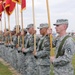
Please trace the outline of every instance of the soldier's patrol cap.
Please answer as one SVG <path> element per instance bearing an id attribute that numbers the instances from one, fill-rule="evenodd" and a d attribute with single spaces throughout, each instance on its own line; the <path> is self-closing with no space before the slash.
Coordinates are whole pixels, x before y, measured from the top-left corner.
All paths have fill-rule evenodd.
<path id="1" fill-rule="evenodd" d="M 31 24 L 27 25 L 26 29 L 28 29 L 34 26 L 34 24 Z"/>
<path id="2" fill-rule="evenodd" d="M 39 29 L 44 28 L 48 28 L 48 24 L 46 23 L 41 23 L 39 27 L 36 27 Z"/>
<path id="3" fill-rule="evenodd" d="M 21 29 L 20 25 L 15 25 L 15 28 L 14 26 L 13 31 L 18 27 L 20 28 L 18 29 Z"/>
<path id="4" fill-rule="evenodd" d="M 25 28 L 20 30 L 22 31 L 23 30 L 25 32 L 27 32 L 27 29 Z"/>
<path id="5" fill-rule="evenodd" d="M 24 29 L 24 32 L 27 32 L 27 29 Z"/>
<path id="6" fill-rule="evenodd" d="M 65 24 L 68 25 L 68 20 L 66 19 L 58 19 L 55 24 L 52 25 L 61 25 Z"/>

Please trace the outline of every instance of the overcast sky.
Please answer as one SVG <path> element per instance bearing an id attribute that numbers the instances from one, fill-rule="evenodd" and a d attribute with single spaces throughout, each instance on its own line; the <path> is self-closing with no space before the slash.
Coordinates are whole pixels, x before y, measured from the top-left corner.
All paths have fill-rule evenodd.
<path id="1" fill-rule="evenodd" d="M 55 23 L 57 19 L 64 19 L 65 18 L 69 20 L 69 26 L 67 30 L 68 31 L 70 32 L 73 31 L 75 32 L 75 0 L 48 0 L 49 2 L 50 17 L 51 26 L 53 30 L 54 31 L 55 31 L 55 27 L 54 29 L 53 23 Z M 46 0 L 34 0 L 34 5 L 35 3 L 34 7 L 35 5 L 34 9 L 35 7 L 35 18 L 36 30 L 37 28 L 38 27 L 40 23 L 48 23 L 47 11 L 46 6 Z M 32 8 L 32 0 L 26 0 L 26 10 L 23 11 L 24 25 L 25 28 L 28 24 L 33 23 Z M 10 17 L 10 25 L 11 31 L 16 24 L 15 23 L 15 13 L 13 13 Z M 21 20 L 19 18 L 19 24 L 21 24 Z M 8 24 L 7 22 L 7 26 L 8 28 Z M 20 16 L 20 11 L 19 14 Z M 4 24 L 3 21 L 2 23 Z M 3 19 L 4 21 L 4 18 Z M 38 30 L 37 31 L 38 33 Z"/>

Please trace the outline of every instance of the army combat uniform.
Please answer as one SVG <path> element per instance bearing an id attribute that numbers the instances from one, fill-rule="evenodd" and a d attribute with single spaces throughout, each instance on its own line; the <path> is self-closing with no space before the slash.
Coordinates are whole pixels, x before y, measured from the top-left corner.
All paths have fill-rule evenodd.
<path id="1" fill-rule="evenodd" d="M 24 69 L 25 74 L 23 75 L 36 75 L 36 69 L 35 71 L 36 64 L 35 59 L 33 54 L 34 48 L 34 36 L 31 34 L 28 35 L 28 33 L 25 38 L 25 50 L 24 54 L 25 56 Z"/>
<path id="2" fill-rule="evenodd" d="M 34 46 L 34 36 L 33 35 L 29 35 L 25 45 L 26 50 L 25 51 L 25 67 L 26 65 L 25 75 L 36 75 L 36 69 L 35 71 L 36 64 L 35 59 L 33 54 Z"/>
<path id="3" fill-rule="evenodd" d="M 74 75 L 74 71 L 72 65 L 72 59 L 73 55 L 75 52 L 74 53 L 75 49 L 74 45 L 75 47 L 74 41 L 72 37 L 68 37 L 65 41 L 62 47 L 61 52 L 62 54 L 64 50 L 64 54 L 62 55 L 58 55 L 59 56 L 55 58 L 53 62 L 55 75 L 65 75 L 63 74 L 68 75 Z M 59 46 L 62 40 L 62 39 L 66 36 L 68 35 L 65 35 L 61 37 L 59 37 L 52 43 L 55 45 L 56 49 L 55 52 L 56 50 L 56 55 L 57 55 Z"/>
<path id="4" fill-rule="evenodd" d="M 49 59 L 50 53 L 50 49 L 49 36 L 47 35 L 45 36 L 44 36 L 41 38 L 40 39 L 38 43 L 37 49 L 37 53 L 35 57 L 37 58 L 37 72 L 38 74 L 36 75 L 50 75 L 50 57 Z"/>

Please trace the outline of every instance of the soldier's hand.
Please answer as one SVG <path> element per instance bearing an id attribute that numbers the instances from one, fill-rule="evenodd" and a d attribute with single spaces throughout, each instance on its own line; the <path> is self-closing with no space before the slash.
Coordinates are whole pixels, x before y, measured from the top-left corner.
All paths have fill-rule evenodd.
<path id="1" fill-rule="evenodd" d="M 21 34 L 22 37 L 24 35 L 24 31 L 22 29 Z"/>
<path id="2" fill-rule="evenodd" d="M 25 48 L 22 48 L 22 52 L 25 52 Z"/>
<path id="3" fill-rule="evenodd" d="M 55 56 L 50 56 L 50 61 L 53 62 L 55 58 Z"/>
<path id="4" fill-rule="evenodd" d="M 35 54 L 37 53 L 35 49 L 33 52 L 33 55 L 37 55 Z"/>
<path id="5" fill-rule="evenodd" d="M 17 49 L 19 47 L 17 43 L 16 46 Z"/>

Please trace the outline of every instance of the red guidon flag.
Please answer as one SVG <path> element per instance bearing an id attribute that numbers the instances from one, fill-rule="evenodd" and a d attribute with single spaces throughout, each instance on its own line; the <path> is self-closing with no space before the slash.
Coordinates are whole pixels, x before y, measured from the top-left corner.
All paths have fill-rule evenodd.
<path id="1" fill-rule="evenodd" d="M 3 4 L 2 0 L 0 0 L 0 14 L 2 14 L 3 9 L 4 11 Z"/>
<path id="2" fill-rule="evenodd" d="M 15 9 L 16 3 L 11 0 L 6 0 L 5 3 L 5 10 L 8 15 L 11 15 L 14 9 Z"/>
<path id="3" fill-rule="evenodd" d="M 26 10 L 26 0 L 22 0 L 21 5 L 21 10 L 22 12 L 25 8 Z"/>

